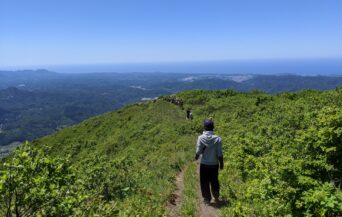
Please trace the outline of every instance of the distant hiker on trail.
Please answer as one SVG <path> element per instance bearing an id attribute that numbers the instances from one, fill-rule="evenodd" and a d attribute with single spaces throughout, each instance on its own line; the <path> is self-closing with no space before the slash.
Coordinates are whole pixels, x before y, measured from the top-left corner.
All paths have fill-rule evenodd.
<path id="1" fill-rule="evenodd" d="M 192 120 L 193 118 L 193 116 L 191 110 L 188 109 L 186 112 L 186 117 L 188 120 Z"/>
<path id="2" fill-rule="evenodd" d="M 183 106 L 183 102 L 180 98 L 179 100 L 179 104 L 178 104 L 181 109 L 183 110 L 184 109 Z"/>
<path id="3" fill-rule="evenodd" d="M 204 201 L 205 204 L 209 205 L 212 197 L 213 196 L 217 204 L 219 201 L 219 197 L 220 187 L 218 179 L 218 170 L 220 166 L 221 171 L 224 167 L 223 160 L 222 145 L 222 141 L 220 137 L 214 134 L 214 122 L 210 119 L 206 119 L 204 122 L 204 130 L 203 134 L 198 137 L 195 159 L 196 160 L 202 155 L 200 166 L 200 182 L 201 190 Z"/>

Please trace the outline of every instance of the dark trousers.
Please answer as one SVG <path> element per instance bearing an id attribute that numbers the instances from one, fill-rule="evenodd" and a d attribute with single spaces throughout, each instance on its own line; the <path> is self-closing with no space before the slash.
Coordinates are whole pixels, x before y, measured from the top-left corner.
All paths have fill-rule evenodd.
<path id="1" fill-rule="evenodd" d="M 219 196 L 220 187 L 218 179 L 218 173 L 219 165 L 208 165 L 200 164 L 200 183 L 202 195 L 204 199 L 204 200 L 209 201 L 211 200 L 211 194 L 214 198 L 218 198 Z"/>

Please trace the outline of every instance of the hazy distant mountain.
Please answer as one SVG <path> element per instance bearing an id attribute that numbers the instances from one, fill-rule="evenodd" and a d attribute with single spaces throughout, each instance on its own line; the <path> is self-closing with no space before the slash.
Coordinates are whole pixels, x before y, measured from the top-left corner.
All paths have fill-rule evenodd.
<path id="1" fill-rule="evenodd" d="M 287 91 L 297 91 L 305 89 L 312 89 L 327 90 L 342 86 L 342 77 L 334 76 L 309 76 L 287 75 L 267 75 L 237 74 L 233 75 L 221 74 L 159 73 L 100 73 L 78 74 L 64 74 L 56 73 L 45 70 L 27 70 L 23 71 L 0 71 L 0 145 L 5 145 L 15 141 L 30 140 L 56 131 L 66 126 L 75 124 L 92 116 L 120 108 L 124 105 L 142 100 L 150 99 L 158 96 L 175 93 L 183 90 L 202 89 L 233 89 L 243 91 L 248 91 L 256 89 L 271 93 L 277 93 Z"/>

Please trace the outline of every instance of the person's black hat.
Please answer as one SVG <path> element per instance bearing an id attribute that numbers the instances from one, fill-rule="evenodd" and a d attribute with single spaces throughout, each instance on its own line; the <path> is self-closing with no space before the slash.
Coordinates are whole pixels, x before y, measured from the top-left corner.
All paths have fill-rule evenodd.
<path id="1" fill-rule="evenodd" d="M 204 130 L 207 131 L 213 131 L 214 127 L 214 123 L 213 120 L 209 119 L 206 119 L 204 122 Z"/>

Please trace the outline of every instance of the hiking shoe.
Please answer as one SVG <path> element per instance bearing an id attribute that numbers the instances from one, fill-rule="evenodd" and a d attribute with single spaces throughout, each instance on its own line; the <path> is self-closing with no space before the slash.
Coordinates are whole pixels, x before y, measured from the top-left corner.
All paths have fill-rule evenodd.
<path id="1" fill-rule="evenodd" d="M 210 200 L 205 199 L 204 201 L 203 201 L 205 205 L 209 206 L 210 204 Z"/>

